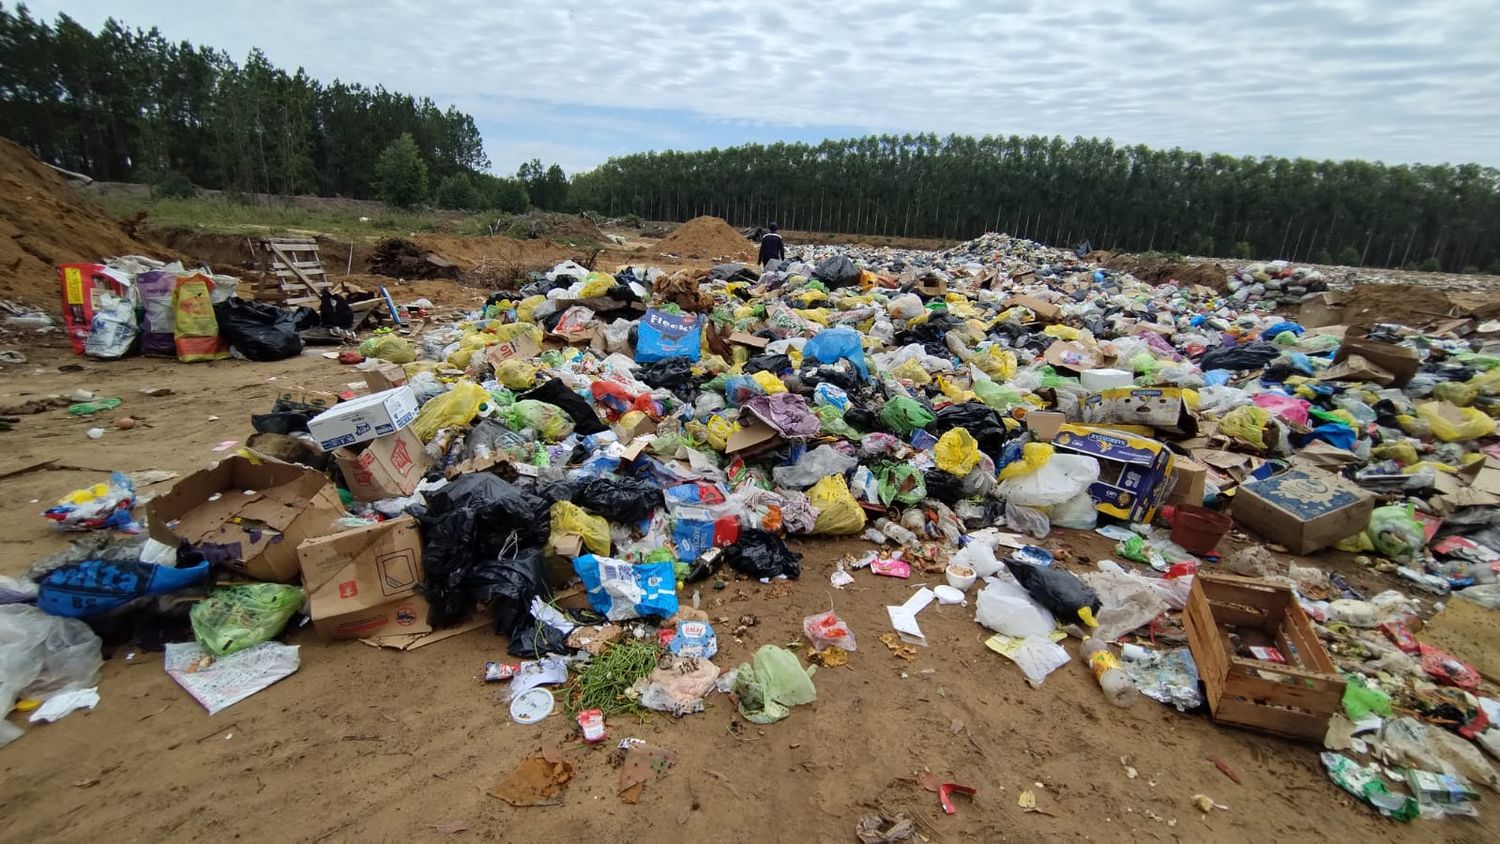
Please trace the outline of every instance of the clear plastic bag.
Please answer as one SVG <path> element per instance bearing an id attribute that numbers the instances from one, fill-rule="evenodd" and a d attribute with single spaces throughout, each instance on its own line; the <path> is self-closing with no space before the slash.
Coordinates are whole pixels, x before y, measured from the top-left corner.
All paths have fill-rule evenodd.
<path id="1" fill-rule="evenodd" d="M 101 640 L 81 621 L 52 616 L 33 606 L 21 604 L 0 605 L 0 747 L 22 735 L 22 730 L 4 720 L 19 698 L 45 699 L 60 692 L 91 688 L 97 685 L 99 671 L 102 665 Z"/>
<path id="2" fill-rule="evenodd" d="M 803 631 L 812 644 L 814 650 L 820 651 L 830 647 L 835 647 L 851 652 L 857 649 L 855 635 L 845 622 L 832 611 L 805 617 L 803 624 Z"/>
<path id="3" fill-rule="evenodd" d="M 1095 504 L 1087 489 L 1052 507 L 1050 513 L 1050 520 L 1053 525 L 1065 528 L 1083 530 L 1092 530 L 1097 526 L 1098 514 Z"/>
<path id="4" fill-rule="evenodd" d="M 985 627 L 1006 635 L 1020 637 L 1033 635 L 1044 636 L 1050 633 L 1056 625 L 1052 614 L 1034 601 L 1021 585 L 1008 580 L 991 580 L 979 594 L 977 600 L 976 621 Z"/>
<path id="5" fill-rule="evenodd" d="M 1008 525 L 1038 539 L 1045 538 L 1050 532 L 1050 522 L 1047 515 L 1033 508 L 1019 505 L 1007 500 L 1005 511 L 1005 520 Z"/>
<path id="6" fill-rule="evenodd" d="M 1097 460 L 1085 455 L 1055 454 L 1032 473 L 1001 480 L 996 489 L 996 494 L 1010 503 L 1026 507 L 1045 507 L 1063 503 L 1086 491 L 1099 477 L 1100 468 Z"/>
<path id="7" fill-rule="evenodd" d="M 842 475 L 858 465 L 858 459 L 830 445 L 823 445 L 808 451 L 791 466 L 774 467 L 772 475 L 776 484 L 781 487 L 804 489 L 831 475 Z"/>
<path id="8" fill-rule="evenodd" d="M 398 364 L 410 363 L 416 360 L 415 350 L 407 340 L 397 335 L 388 333 L 374 335 L 359 345 L 358 352 L 366 357 L 375 358 Z"/>
<path id="9" fill-rule="evenodd" d="M 204 649 L 216 656 L 227 656 L 273 638 L 280 633 L 290 619 L 303 605 L 304 595 L 300 587 L 269 583 L 256 583 L 222 587 L 214 590 L 207 599 L 194 605 L 189 614 L 195 636 Z"/>

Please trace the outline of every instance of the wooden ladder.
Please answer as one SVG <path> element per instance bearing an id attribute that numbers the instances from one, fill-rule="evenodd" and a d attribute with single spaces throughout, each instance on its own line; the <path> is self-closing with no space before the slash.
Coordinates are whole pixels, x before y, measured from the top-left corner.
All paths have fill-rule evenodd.
<path id="1" fill-rule="evenodd" d="M 316 241 L 310 238 L 263 238 L 257 242 L 261 272 L 260 280 L 257 285 L 255 299 L 262 301 L 272 301 L 287 308 L 305 305 L 316 307 L 320 301 L 322 291 L 332 286 L 326 275 L 320 258 Z"/>

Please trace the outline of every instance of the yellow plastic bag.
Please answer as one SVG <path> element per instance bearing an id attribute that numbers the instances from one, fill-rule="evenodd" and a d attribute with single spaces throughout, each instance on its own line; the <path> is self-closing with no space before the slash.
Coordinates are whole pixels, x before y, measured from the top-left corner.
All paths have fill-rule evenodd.
<path id="1" fill-rule="evenodd" d="M 1223 417 L 1218 426 L 1218 433 L 1246 443 L 1258 449 L 1266 450 L 1265 430 L 1271 419 L 1270 412 L 1255 405 L 1247 405 L 1233 409 Z"/>
<path id="2" fill-rule="evenodd" d="M 524 390 L 534 386 L 537 372 L 537 367 L 533 364 L 517 359 L 508 359 L 500 363 L 495 370 L 495 377 L 504 386 L 512 390 Z"/>
<path id="3" fill-rule="evenodd" d="M 1018 366 L 1017 359 L 1014 353 L 997 345 L 991 345 L 982 352 L 976 354 L 973 363 L 982 371 L 998 382 L 1006 382 L 1014 379 Z"/>
<path id="4" fill-rule="evenodd" d="M 916 385 L 926 385 L 932 383 L 932 377 L 918 360 L 909 359 L 897 365 L 891 370 L 891 374 L 898 378 L 909 381 Z"/>
<path id="5" fill-rule="evenodd" d="M 416 354 L 410 343 L 402 337 L 390 333 L 373 335 L 358 346 L 358 353 L 367 357 L 376 358 L 397 364 L 406 364 L 412 362 L 416 359 Z"/>
<path id="6" fill-rule="evenodd" d="M 788 392 L 787 388 L 777 376 L 767 371 L 762 370 L 751 375 L 751 379 L 757 383 L 763 390 L 768 395 Z"/>
<path id="7" fill-rule="evenodd" d="M 540 345 L 543 340 L 541 329 L 534 324 L 517 322 L 516 323 L 493 324 L 486 330 L 493 335 L 496 343 L 506 343 L 525 337 Z"/>
<path id="8" fill-rule="evenodd" d="M 728 438 L 741 428 L 738 422 L 731 422 L 723 416 L 715 414 L 710 417 L 706 425 L 706 440 L 709 446 L 716 451 L 723 452 L 727 445 Z"/>
<path id="9" fill-rule="evenodd" d="M 441 429 L 469 424 L 478 413 L 481 405 L 491 399 L 488 392 L 472 381 L 459 381 L 450 390 L 433 398 L 423 405 L 410 427 L 422 442 L 429 442 Z"/>
<path id="10" fill-rule="evenodd" d="M 960 387 L 940 374 L 935 379 L 936 385 L 941 392 L 956 403 L 961 403 L 978 400 L 973 393 Z"/>
<path id="11" fill-rule="evenodd" d="M 1412 444 L 1405 442 L 1393 442 L 1374 446 L 1371 450 L 1371 456 L 1378 460 L 1395 459 L 1401 466 L 1410 466 L 1418 462 L 1419 458 L 1416 449 Z"/>
<path id="12" fill-rule="evenodd" d="M 1026 476 L 1032 474 L 1048 462 L 1054 454 L 1055 448 L 1049 443 L 1031 442 L 1023 446 L 1021 458 L 1003 467 L 998 475 L 1001 480 L 1009 480 Z"/>
<path id="13" fill-rule="evenodd" d="M 590 514 L 578 506 L 566 501 L 558 501 L 552 505 L 550 512 L 550 538 L 554 541 L 563 536 L 576 535 L 582 539 L 584 547 L 591 553 L 601 556 L 608 556 L 611 548 L 611 537 L 609 522 L 601 516 Z"/>
<path id="14" fill-rule="evenodd" d="M 814 309 L 794 309 L 794 313 L 812 322 L 825 327 L 829 326 L 830 312 L 825 308 L 818 308 Z"/>
<path id="15" fill-rule="evenodd" d="M 1471 440 L 1494 434 L 1496 421 L 1478 409 L 1460 407 L 1448 402 L 1428 402 L 1417 406 L 1416 410 L 1419 418 L 1427 422 L 1433 434 L 1445 442 L 1454 442 Z"/>
<path id="16" fill-rule="evenodd" d="M 1339 550 L 1351 553 L 1361 553 L 1374 550 L 1374 546 L 1366 532 L 1361 532 L 1345 538 L 1335 543 L 1334 547 Z"/>
<path id="17" fill-rule="evenodd" d="M 536 295 L 523 299 L 518 303 L 516 308 L 518 321 L 526 323 L 535 323 L 534 311 L 547 301 L 546 297 L 541 295 Z"/>
<path id="18" fill-rule="evenodd" d="M 1446 401 L 1460 407 L 1469 407 L 1477 400 L 1479 393 L 1479 387 L 1472 380 L 1468 382 L 1440 382 L 1434 385 L 1432 396 L 1440 401 Z"/>
<path id="19" fill-rule="evenodd" d="M 855 535 L 864 529 L 866 521 L 865 513 L 851 493 L 842 475 L 828 475 L 808 490 L 808 498 L 813 507 L 817 508 L 818 512 L 811 534 L 819 535 Z"/>
<path id="20" fill-rule="evenodd" d="M 1080 329 L 1075 328 L 1058 324 L 1047 325 L 1043 330 L 1043 333 L 1048 336 L 1059 340 L 1068 341 L 1073 341 L 1078 340 L 1083 333 Z"/>
<path id="21" fill-rule="evenodd" d="M 934 454 L 937 467 L 941 470 L 960 478 L 966 476 L 980 460 L 980 455 L 975 438 L 966 430 L 959 428 L 954 428 L 943 434 L 938 440 L 934 448 Z"/>
<path id="22" fill-rule="evenodd" d="M 610 276 L 596 271 L 589 272 L 576 298 L 584 299 L 604 296 L 616 284 L 616 280 Z"/>

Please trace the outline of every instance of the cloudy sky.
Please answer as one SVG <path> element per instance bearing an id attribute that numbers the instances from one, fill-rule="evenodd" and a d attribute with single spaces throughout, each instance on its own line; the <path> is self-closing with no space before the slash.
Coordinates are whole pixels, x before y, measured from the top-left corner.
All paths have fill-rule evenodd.
<path id="1" fill-rule="evenodd" d="M 529 157 L 559 162 L 570 172 L 594 166 L 611 155 L 651 149 L 720 147 L 750 141 L 817 140 L 876 132 L 936 132 L 1107 136 L 1121 142 L 1242 154 L 1500 164 L 1500 19 L 1493 0 L 871 0 L 751 2 L 720 0 L 560 0 L 527 3 L 479 0 L 30 0 L 32 13 L 49 18 L 62 11 L 94 29 L 110 14 L 132 26 L 158 26 L 169 39 L 214 45 L 241 59 L 255 45 L 288 71 L 300 65 L 317 78 L 378 84 L 459 107 L 475 116 L 496 171 L 509 172 Z"/>

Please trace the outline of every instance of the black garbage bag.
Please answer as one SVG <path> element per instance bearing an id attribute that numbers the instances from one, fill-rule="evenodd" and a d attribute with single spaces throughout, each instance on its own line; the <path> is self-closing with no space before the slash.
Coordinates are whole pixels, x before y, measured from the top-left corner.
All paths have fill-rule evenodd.
<path id="1" fill-rule="evenodd" d="M 651 480 L 616 476 L 603 476 L 586 482 L 574 495 L 571 501 L 596 515 L 600 515 L 612 522 L 629 523 L 639 522 L 664 505 L 664 496 L 661 488 Z"/>
<path id="2" fill-rule="evenodd" d="M 231 297 L 224 301 L 213 305 L 214 314 L 222 337 L 246 358 L 253 361 L 275 361 L 295 356 L 301 353 L 304 344 L 298 333 L 296 311 L 279 308 L 268 304 Z"/>
<path id="3" fill-rule="evenodd" d="M 777 536 L 767 531 L 752 528 L 741 531 L 737 542 L 725 548 L 724 559 L 734 570 L 755 578 L 785 577 L 796 580 L 800 575 L 800 553 L 794 552 Z"/>
<path id="4" fill-rule="evenodd" d="M 491 474 L 468 474 L 427 495 L 427 506 L 418 516 L 423 528 L 424 592 L 430 604 L 429 621 L 434 627 L 446 627 L 463 620 L 476 603 L 514 588 L 508 585 L 535 578 L 528 574 L 530 561 L 514 562 L 519 549 L 536 549 L 539 556 L 549 530 L 549 503 Z M 503 573 L 495 569 L 504 559 L 521 568 L 517 572 Z M 538 583 L 546 584 L 544 570 Z"/>
<path id="5" fill-rule="evenodd" d="M 1197 364 L 1204 371 L 1219 369 L 1231 371 L 1243 371 L 1263 368 L 1273 359 L 1281 354 L 1283 348 L 1261 340 L 1244 345 L 1216 348 L 1205 353 Z"/>
<path id="6" fill-rule="evenodd" d="M 308 431 L 309 414 L 295 411 L 273 411 L 272 413 L 251 415 L 252 428 L 258 433 L 271 433 L 287 435 Z"/>
<path id="7" fill-rule="evenodd" d="M 980 451 L 994 459 L 998 465 L 1006 441 L 1012 434 L 1006 429 L 998 412 L 987 406 L 977 402 L 966 402 L 947 406 L 936 412 L 934 421 L 926 426 L 925 430 L 934 436 L 940 437 L 949 430 L 959 427 L 966 430 L 976 439 Z"/>
<path id="8" fill-rule="evenodd" d="M 857 389 L 861 383 L 858 373 L 835 364 L 827 364 L 807 367 L 800 372 L 800 379 L 804 386 L 811 388 L 821 383 L 829 383 L 839 387 L 847 392 Z"/>
<path id="9" fill-rule="evenodd" d="M 927 493 L 927 497 L 951 506 L 965 497 L 961 479 L 945 471 L 937 469 L 930 469 L 923 475 Z"/>
<path id="10" fill-rule="evenodd" d="M 924 322 L 910 329 L 898 333 L 895 339 L 897 348 L 914 343 L 920 344 L 930 355 L 946 358 L 952 355 L 945 342 L 948 331 L 962 325 L 962 321 L 947 312 L 934 314 Z"/>
<path id="11" fill-rule="evenodd" d="M 320 294 L 320 309 L 317 320 L 310 325 L 303 325 L 299 322 L 298 330 L 303 331 L 319 326 L 349 330 L 353 328 L 354 322 L 354 314 L 347 298 L 334 293 L 326 287 Z"/>
<path id="12" fill-rule="evenodd" d="M 792 368 L 789 356 L 782 354 L 761 354 L 750 357 L 745 364 L 744 372 L 748 374 L 764 371 L 778 375 Z"/>
<path id="13" fill-rule="evenodd" d="M 300 306 L 293 309 L 293 320 L 295 331 L 300 332 L 318 328 L 321 324 L 321 316 L 319 311 L 305 306 Z"/>
<path id="14" fill-rule="evenodd" d="M 861 271 L 847 256 L 837 255 L 825 259 L 816 265 L 812 276 L 830 288 L 844 287 L 857 284 L 861 276 Z"/>
<path id="15" fill-rule="evenodd" d="M 507 545 L 497 557 L 485 560 L 471 568 L 462 581 L 461 588 L 474 602 L 491 605 L 495 612 L 495 631 L 501 635 L 515 636 L 520 630 L 537 627 L 530 609 L 534 597 L 550 600 L 544 556 L 541 547 L 521 548 Z"/>
<path id="16" fill-rule="evenodd" d="M 560 379 L 552 378 L 535 388 L 518 395 L 517 400 L 532 399 L 556 405 L 564 410 L 575 422 L 575 432 L 581 436 L 587 436 L 608 430 L 607 426 L 601 422 L 592 405 L 564 384 Z"/>
<path id="17" fill-rule="evenodd" d="M 878 430 L 879 423 L 877 414 L 867 409 L 851 405 L 844 413 L 843 420 L 856 430 L 863 431 Z"/>
<path id="18" fill-rule="evenodd" d="M 686 401 L 690 401 L 696 396 L 697 390 L 691 371 L 692 362 L 687 357 L 674 357 L 651 363 L 641 365 L 637 371 L 637 375 L 642 382 L 652 387 L 665 388 Z"/>
<path id="19" fill-rule="evenodd" d="M 1063 623 L 1083 623 L 1090 628 L 1098 625 L 1094 623 L 1102 605 L 1097 593 L 1068 571 L 1054 566 L 1040 566 L 1009 559 L 1005 563 L 1012 574 L 1033 599 L 1053 613 Z"/>
<path id="20" fill-rule="evenodd" d="M 508 654 L 527 659 L 538 659 L 550 654 L 568 654 L 573 650 L 566 645 L 567 635 L 557 629 L 542 623 L 533 623 L 519 628 L 509 633 Z"/>
<path id="21" fill-rule="evenodd" d="M 743 263 L 727 263 L 714 266 L 709 272 L 709 277 L 716 280 L 731 281 L 735 280 L 754 282 L 759 279 L 759 274 Z"/>

